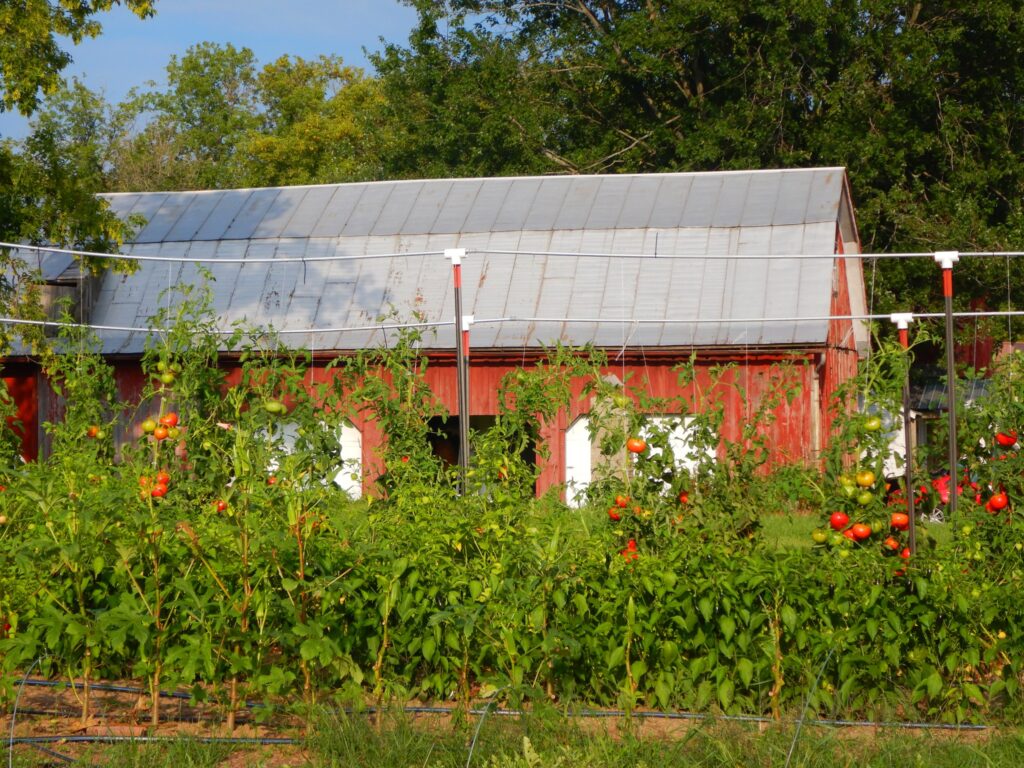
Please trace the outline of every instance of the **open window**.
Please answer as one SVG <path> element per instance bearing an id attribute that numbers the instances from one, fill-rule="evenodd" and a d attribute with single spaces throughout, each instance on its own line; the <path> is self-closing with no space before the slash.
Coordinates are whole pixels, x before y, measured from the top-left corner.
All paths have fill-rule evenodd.
<path id="1" fill-rule="evenodd" d="M 604 465 L 624 466 L 625 447 L 615 457 L 600 454 L 599 441 L 592 438 L 590 428 L 590 418 L 586 415 L 580 415 L 565 432 L 565 466 L 566 502 L 573 507 L 583 506 L 587 499 L 587 490 L 593 479 L 596 471 Z M 654 432 L 667 431 L 676 470 L 681 473 L 692 474 L 703 459 L 715 459 L 714 448 L 698 445 L 693 432 L 693 425 L 687 418 L 674 415 L 651 415 L 646 418 L 646 425 L 640 436 L 649 439 Z M 663 449 L 651 447 L 651 452 L 658 453 Z"/>
<path id="2" fill-rule="evenodd" d="M 350 423 L 344 422 L 338 430 L 337 464 L 334 473 L 322 479 L 323 482 L 332 481 L 352 499 L 360 499 L 362 494 L 362 436 L 360 431 Z M 278 424 L 282 449 L 287 452 L 293 451 L 297 440 L 298 425 L 290 422 Z M 324 424 L 323 429 L 329 428 Z"/>

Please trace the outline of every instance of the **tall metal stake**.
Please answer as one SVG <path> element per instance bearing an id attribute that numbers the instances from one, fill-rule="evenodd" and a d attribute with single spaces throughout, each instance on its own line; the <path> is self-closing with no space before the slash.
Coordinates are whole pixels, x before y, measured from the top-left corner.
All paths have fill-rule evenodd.
<path id="1" fill-rule="evenodd" d="M 909 519 L 908 538 L 908 545 L 912 555 L 916 552 L 916 520 L 914 490 L 912 436 L 909 379 L 909 367 L 903 383 L 902 398 L 902 417 L 904 434 L 905 480 L 905 494 L 907 502 L 907 511 Z M 897 325 L 899 341 L 904 350 L 909 350 L 909 343 L 908 324 L 914 319 L 911 313 L 893 313 L 890 320 Z"/>
<path id="2" fill-rule="evenodd" d="M 461 262 L 466 253 L 465 248 L 451 248 L 445 250 L 445 256 L 451 260 L 453 268 L 454 301 L 455 305 L 457 397 L 457 405 L 459 420 L 459 463 L 460 471 L 459 486 L 460 492 L 465 493 L 468 467 L 468 424 L 469 420 L 467 363 L 466 356 L 466 335 L 463 330 Z"/>
<path id="3" fill-rule="evenodd" d="M 948 445 L 948 459 L 950 467 L 949 498 L 949 515 L 951 519 L 955 518 L 957 509 L 958 465 L 958 449 L 956 427 L 956 386 L 952 305 L 953 293 L 952 266 L 959 261 L 959 253 L 955 251 L 944 251 L 934 253 L 935 261 L 941 265 L 943 278 L 943 292 L 945 303 L 945 329 L 948 423 L 949 434 Z"/>

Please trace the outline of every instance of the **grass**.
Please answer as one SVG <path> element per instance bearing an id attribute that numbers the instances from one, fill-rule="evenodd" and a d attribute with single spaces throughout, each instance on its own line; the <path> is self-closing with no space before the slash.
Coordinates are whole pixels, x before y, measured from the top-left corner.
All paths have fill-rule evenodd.
<path id="1" fill-rule="evenodd" d="M 487 768 L 576 768 L 607 765 L 644 767 L 791 766 L 795 768 L 886 768 L 900 766 L 1015 768 L 1024 764 L 1024 738 L 1014 733 L 966 732 L 916 732 L 894 729 L 804 727 L 795 742 L 793 724 L 773 725 L 762 731 L 755 725 L 730 722 L 590 720 L 570 719 L 551 711 L 520 717 L 490 715 L 482 725 L 476 716 L 453 722 L 446 720 L 412 720 L 400 713 L 385 719 L 380 729 L 366 718 L 332 718 L 318 723 L 304 749 L 231 747 L 183 741 L 167 745 L 133 744 L 95 747 L 76 756 L 85 764 L 179 768 L 346 768 L 350 766 L 458 768 L 468 765 Z M 40 766 L 53 763 L 51 757 L 21 748 L 16 750 L 14 766 Z"/>

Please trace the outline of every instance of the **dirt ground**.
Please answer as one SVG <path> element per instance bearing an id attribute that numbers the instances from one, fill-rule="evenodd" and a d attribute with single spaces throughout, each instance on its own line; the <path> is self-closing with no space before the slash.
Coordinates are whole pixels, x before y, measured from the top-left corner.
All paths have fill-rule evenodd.
<path id="1" fill-rule="evenodd" d="M 93 690 L 91 702 L 92 715 L 85 723 L 81 719 L 81 691 L 66 685 L 50 687 L 26 685 L 18 696 L 13 732 L 14 737 L 53 737 L 56 741 L 40 744 L 41 750 L 27 744 L 15 744 L 16 755 L 38 751 L 41 765 L 48 762 L 46 750 L 50 750 L 51 766 L 67 762 L 62 757 L 102 766 L 103 747 L 77 739 L 131 739 L 190 737 L 208 739 L 272 739 L 293 740 L 297 743 L 239 744 L 221 764 L 222 768 L 294 768 L 309 764 L 313 758 L 301 745 L 306 733 L 303 720 L 279 713 L 259 723 L 254 708 L 238 713 L 235 730 L 227 731 L 224 710 L 214 705 L 196 704 L 183 697 L 161 699 L 161 723 L 155 727 L 150 726 L 149 696 L 137 692 Z M 705 726 L 704 718 L 673 718 L 640 714 L 628 720 L 619 715 L 581 717 L 574 723 L 586 731 L 618 737 L 627 729 L 646 738 L 674 740 L 684 737 L 692 729 Z M 414 712 L 407 715 L 415 726 L 435 731 L 455 727 L 452 714 Z M 994 729 L 930 730 L 932 737 L 982 742 L 994 733 Z M 865 725 L 829 729 L 844 739 L 874 739 L 888 729 L 877 726 Z M 12 733 L 12 706 L 0 716 L 0 736 L 6 741 Z M 775 723 L 732 723 L 721 723 L 725 727 L 771 729 Z M 105 684 L 137 690 L 135 683 Z M 808 732 L 819 727 L 810 723 L 803 725 Z M 489 712 L 491 719 L 503 716 Z"/>

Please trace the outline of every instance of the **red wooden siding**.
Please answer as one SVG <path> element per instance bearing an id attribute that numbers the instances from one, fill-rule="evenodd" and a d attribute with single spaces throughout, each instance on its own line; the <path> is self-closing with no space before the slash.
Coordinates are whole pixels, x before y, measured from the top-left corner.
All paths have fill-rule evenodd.
<path id="1" fill-rule="evenodd" d="M 4 368 L 4 381 L 17 409 L 14 428 L 21 440 L 21 455 L 26 460 L 33 460 L 38 457 L 40 424 L 39 413 L 38 379 L 36 366 L 27 364 L 7 364 Z"/>

